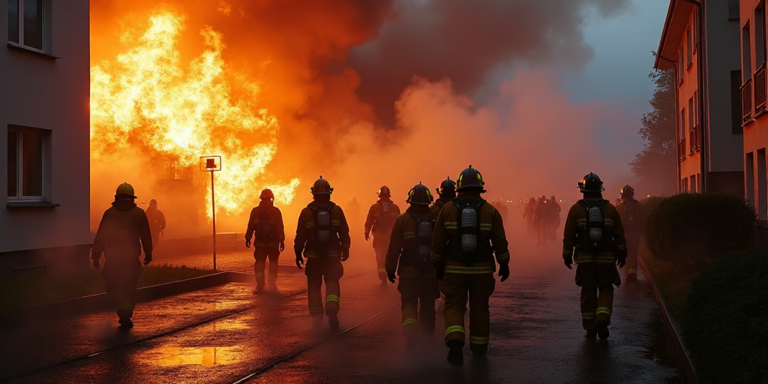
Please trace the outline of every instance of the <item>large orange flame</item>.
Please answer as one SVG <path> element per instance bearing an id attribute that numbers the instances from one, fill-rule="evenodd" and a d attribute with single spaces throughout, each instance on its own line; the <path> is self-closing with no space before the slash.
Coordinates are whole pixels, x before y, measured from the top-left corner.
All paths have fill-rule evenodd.
<path id="1" fill-rule="evenodd" d="M 177 44 L 184 26 L 185 17 L 170 10 L 157 10 L 150 15 L 147 29 L 143 30 L 136 26 L 127 26 L 120 41 L 128 48 L 111 63 L 105 62 L 91 68 L 91 127 L 92 161 L 102 160 L 117 150 L 132 149 L 147 156 L 170 159 L 186 167 L 197 167 L 201 155 L 222 154 L 223 170 L 216 175 L 217 206 L 232 215 L 240 214 L 261 188 L 273 188 L 278 201 L 290 205 L 299 182 L 298 178 L 282 185 L 267 178 L 265 170 L 277 151 L 277 135 L 280 128 L 276 117 L 257 105 L 260 88 L 258 83 L 241 75 L 235 75 L 227 67 L 221 55 L 224 45 L 221 34 L 206 26 L 201 32 L 205 42 L 203 53 L 192 61 L 186 71 L 182 68 Z"/>

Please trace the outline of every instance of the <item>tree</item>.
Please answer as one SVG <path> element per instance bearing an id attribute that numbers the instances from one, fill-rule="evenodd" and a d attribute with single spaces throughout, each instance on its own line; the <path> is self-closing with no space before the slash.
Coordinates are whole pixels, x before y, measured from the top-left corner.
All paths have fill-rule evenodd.
<path id="1" fill-rule="evenodd" d="M 675 121 L 676 117 L 675 106 L 675 90 L 674 71 L 670 70 L 653 70 L 648 77 L 657 85 L 650 103 L 653 110 L 643 115 L 642 120 L 642 127 L 638 132 L 646 142 L 645 147 L 630 164 L 633 172 L 645 185 L 645 189 L 654 194 L 670 194 L 676 192 L 677 178 L 677 150 Z"/>

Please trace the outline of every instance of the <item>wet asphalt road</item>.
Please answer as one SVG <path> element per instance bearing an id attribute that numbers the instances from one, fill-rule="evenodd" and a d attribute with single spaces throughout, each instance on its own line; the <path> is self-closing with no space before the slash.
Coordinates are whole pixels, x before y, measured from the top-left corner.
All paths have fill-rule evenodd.
<path id="1" fill-rule="evenodd" d="M 677 383 L 685 381 L 649 287 L 642 274 L 639 282 L 617 288 L 611 336 L 608 340 L 586 340 L 581 329 L 578 306 L 578 289 L 573 282 L 573 272 L 561 265 L 558 245 L 518 245 L 513 251 L 511 278 L 504 283 L 498 282 L 492 301 L 492 326 L 490 351 L 486 359 L 474 359 L 467 349 L 463 368 L 452 368 L 444 361 L 447 352 L 438 333 L 434 340 L 424 340 L 415 353 L 406 353 L 400 327 L 399 295 L 394 286 L 380 287 L 374 270 L 372 251 L 366 243 L 355 248 L 342 281 L 341 322 L 342 334 L 313 329 L 307 314 L 304 275 L 299 273 L 281 273 L 278 294 L 255 297 L 248 284 L 231 284 L 138 305 L 135 317 L 136 327 L 127 332 L 117 330 L 114 314 L 106 312 L 77 317 L 54 323 L 39 323 L 18 328 L 0 330 L 0 380 L 13 382 L 72 383 L 127 383 L 194 382 L 217 383 L 365 383 L 406 382 L 450 383 L 473 382 L 554 383 Z M 253 270 L 248 251 L 224 254 L 222 265 L 244 272 Z M 291 270 L 288 254 L 281 259 L 281 270 Z"/>

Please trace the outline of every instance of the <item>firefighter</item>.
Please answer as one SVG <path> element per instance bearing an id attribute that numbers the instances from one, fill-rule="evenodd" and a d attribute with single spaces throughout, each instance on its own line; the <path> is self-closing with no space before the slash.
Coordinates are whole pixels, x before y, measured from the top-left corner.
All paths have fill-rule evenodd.
<path id="1" fill-rule="evenodd" d="M 283 219 L 280 209 L 274 206 L 274 195 L 271 189 L 263 189 L 260 194 L 260 204 L 252 209 L 245 234 L 245 246 L 250 249 L 252 236 L 254 236 L 254 271 L 256 279 L 256 288 L 253 293 L 258 294 L 263 293 L 265 284 L 264 273 L 266 260 L 269 259 L 269 268 L 267 284 L 267 288 L 272 291 L 276 291 L 276 285 L 278 269 L 278 259 L 280 254 L 285 248 L 285 237 Z"/>
<path id="2" fill-rule="evenodd" d="M 304 263 L 302 255 L 307 258 L 305 273 L 307 277 L 308 291 L 308 305 L 310 314 L 316 326 L 322 324 L 324 310 L 332 330 L 339 330 L 338 312 L 340 307 L 340 286 L 339 281 L 343 274 L 342 262 L 346 261 L 349 257 L 350 242 L 349 227 L 342 209 L 330 200 L 333 189 L 328 182 L 320 176 L 311 189 L 314 201 L 302 210 L 299 218 L 294 246 L 297 267 L 301 270 Z M 324 309 L 321 291 L 323 280 L 326 285 L 326 296 Z"/>
<path id="3" fill-rule="evenodd" d="M 391 194 L 390 189 L 386 186 L 382 186 L 378 193 L 379 200 L 370 207 L 365 224 L 365 240 L 369 242 L 371 232 L 373 232 L 373 246 L 375 253 L 379 277 L 382 286 L 387 286 L 387 277 L 385 265 L 386 255 L 393 226 L 395 221 L 400 215 L 400 210 L 398 206 L 390 200 Z"/>
<path id="4" fill-rule="evenodd" d="M 102 275 L 105 281 L 107 294 L 116 307 L 116 312 L 119 318 L 120 328 L 127 329 L 133 327 L 132 317 L 135 306 L 135 295 L 136 285 L 141 274 L 141 264 L 138 259 L 143 248 L 145 254 L 144 265 L 148 265 L 152 260 L 153 248 L 149 222 L 143 209 L 139 208 L 135 203 L 134 188 L 126 182 L 118 186 L 112 206 L 103 214 L 92 248 L 92 257 L 93 266 L 98 269 L 100 265 L 99 261 L 103 252 L 106 260 Z"/>
<path id="5" fill-rule="evenodd" d="M 436 313 L 435 302 L 440 295 L 439 284 L 436 274 L 431 262 L 431 244 L 436 215 L 431 212 L 430 208 L 433 198 L 428 188 L 420 183 L 409 190 L 407 202 L 410 206 L 403 215 L 399 216 L 394 225 L 386 258 L 386 268 L 388 280 L 394 284 L 397 275 L 399 279 L 398 290 L 401 294 L 401 303 L 403 331 L 406 337 L 406 349 L 413 350 L 420 330 L 427 339 L 431 339 L 434 333 Z"/>
<path id="6" fill-rule="evenodd" d="M 152 238 L 153 245 L 153 249 L 156 248 L 160 238 L 162 235 L 166 226 L 166 220 L 162 211 L 157 208 L 158 204 L 156 199 L 151 199 L 149 208 L 145 212 L 150 225 L 150 229 Z"/>
<path id="7" fill-rule="evenodd" d="M 360 205 L 358 201 L 354 197 L 349 201 L 348 201 L 344 209 L 350 228 L 359 229 L 360 223 Z"/>
<path id="8" fill-rule="evenodd" d="M 571 269 L 574 258 L 577 265 L 575 281 L 581 287 L 580 302 L 580 309 L 583 327 L 586 331 L 586 337 L 591 338 L 598 336 L 602 339 L 609 338 L 609 326 L 612 312 L 614 285 L 619 286 L 621 282 L 617 267 L 622 268 L 626 262 L 627 248 L 622 221 L 616 209 L 609 201 L 602 198 L 603 182 L 595 173 L 588 173 L 578 185 L 584 197 L 570 208 L 565 224 L 563 244 L 563 257 L 565 266 Z"/>
<path id="9" fill-rule="evenodd" d="M 537 237 L 537 241 L 539 245 L 544 244 L 548 239 L 547 232 L 548 228 L 548 224 L 550 220 L 549 208 L 547 205 L 547 200 L 543 195 L 537 199 L 534 209 L 534 217 L 533 221 L 536 232 Z"/>
<path id="10" fill-rule="evenodd" d="M 445 343 L 449 347 L 448 362 L 456 367 L 463 364 L 463 348 L 465 341 L 464 317 L 468 298 L 470 326 L 469 333 L 470 348 L 475 356 L 482 356 L 486 353 L 489 340 L 490 326 L 489 299 L 495 287 L 494 273 L 498 262 L 501 281 L 505 281 L 509 276 L 509 251 L 502 218 L 496 209 L 480 197 L 484 191 L 484 183 L 480 172 L 470 166 L 460 174 L 457 185 L 458 197 L 442 208 L 436 220 L 432 243 L 432 258 L 442 293 L 446 296 L 444 313 L 445 321 Z"/>
<path id="11" fill-rule="evenodd" d="M 523 214 L 522 216 L 525 221 L 527 226 L 528 234 L 533 234 L 535 230 L 534 219 L 534 215 L 536 204 L 535 198 L 531 197 L 526 204 L 523 210 Z"/>
<path id="12" fill-rule="evenodd" d="M 640 202 L 634 199 L 635 190 L 628 184 L 621 189 L 621 198 L 616 207 L 622 220 L 625 231 L 627 246 L 627 268 L 625 277 L 627 282 L 637 282 L 637 255 L 639 243 L 643 232 L 644 226 L 643 214 Z"/>
<path id="13" fill-rule="evenodd" d="M 456 183 L 448 177 L 447 177 L 436 190 L 438 194 L 439 198 L 430 206 L 430 210 L 436 217 L 442 207 L 447 203 L 451 202 L 456 196 Z"/>
<path id="14" fill-rule="evenodd" d="M 548 206 L 550 211 L 549 236 L 553 243 L 556 239 L 556 233 L 561 223 L 561 208 L 554 195 L 550 197 L 552 198 L 548 202 Z"/>

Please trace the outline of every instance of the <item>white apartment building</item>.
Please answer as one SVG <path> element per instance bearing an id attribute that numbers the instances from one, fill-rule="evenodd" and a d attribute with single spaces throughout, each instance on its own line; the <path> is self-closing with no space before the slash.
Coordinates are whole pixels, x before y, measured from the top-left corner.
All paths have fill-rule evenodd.
<path id="1" fill-rule="evenodd" d="M 93 236 L 89 230 L 90 148 L 89 135 L 89 95 L 90 89 L 89 0 L 0 0 L 0 36 L 8 42 L 0 51 L 0 163 L 0 189 L 7 191 L 0 212 L 0 280 L 26 275 L 60 274 L 75 269 L 87 268 L 89 250 Z"/>
<path id="2" fill-rule="evenodd" d="M 676 82 L 676 131 L 678 155 L 678 192 L 719 192 L 741 197 L 744 193 L 744 165 L 743 156 L 741 88 L 744 77 L 749 78 L 751 73 L 742 73 L 739 57 L 739 0 L 671 0 L 659 46 L 654 67 L 658 69 L 674 69 Z"/>

